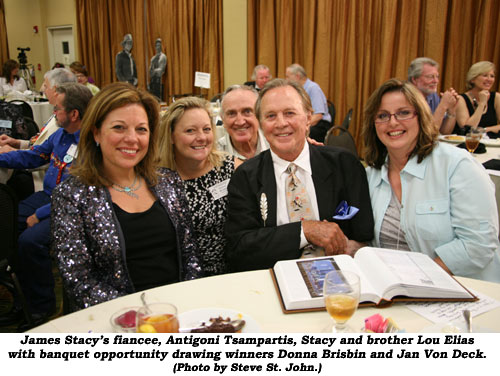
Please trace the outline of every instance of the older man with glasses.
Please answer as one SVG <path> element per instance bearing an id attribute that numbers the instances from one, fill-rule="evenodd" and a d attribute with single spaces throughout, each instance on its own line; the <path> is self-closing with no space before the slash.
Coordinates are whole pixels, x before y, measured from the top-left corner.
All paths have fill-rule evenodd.
<path id="1" fill-rule="evenodd" d="M 432 59 L 425 57 L 419 57 L 411 62 L 408 71 L 408 81 L 417 87 L 424 96 L 430 108 L 433 115 L 434 121 L 441 134 L 449 134 L 453 131 L 456 121 L 456 109 L 458 101 L 458 94 L 452 87 L 441 94 L 441 98 L 437 93 L 437 90 L 440 78 L 439 73 L 439 64 Z"/>

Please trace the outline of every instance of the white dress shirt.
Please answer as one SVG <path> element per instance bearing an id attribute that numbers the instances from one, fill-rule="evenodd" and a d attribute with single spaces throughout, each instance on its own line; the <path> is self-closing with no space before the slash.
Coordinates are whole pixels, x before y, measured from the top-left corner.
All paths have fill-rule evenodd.
<path id="1" fill-rule="evenodd" d="M 22 93 L 27 90 L 27 86 L 25 81 L 22 77 L 15 79 L 15 80 L 13 84 L 7 81 L 4 77 L 0 77 L 0 96 L 7 96 L 7 94 L 14 90 L 19 92 Z"/>
<path id="2" fill-rule="evenodd" d="M 310 162 L 309 146 L 307 142 L 305 142 L 303 150 L 295 160 L 291 162 L 280 158 L 271 150 L 270 150 L 273 162 L 277 191 L 277 226 L 290 223 L 287 209 L 286 198 L 286 185 L 285 185 L 288 174 L 286 171 L 290 163 L 296 164 L 298 168 L 295 174 L 301 182 L 305 185 L 311 204 L 314 216 L 313 220 L 319 220 L 319 212 L 315 189 L 312 177 L 312 170 Z M 301 229 L 301 237 L 300 248 L 302 248 L 308 244 L 302 228 Z"/>

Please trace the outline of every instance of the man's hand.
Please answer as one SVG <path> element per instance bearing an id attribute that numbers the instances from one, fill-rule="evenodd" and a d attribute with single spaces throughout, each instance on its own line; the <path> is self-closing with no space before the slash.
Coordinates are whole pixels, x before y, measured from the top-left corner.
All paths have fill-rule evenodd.
<path id="1" fill-rule="evenodd" d="M 4 134 L 2 135 L 0 135 L 0 146 L 2 146 L 2 147 L 7 145 L 13 148 L 18 149 L 19 149 L 20 145 L 20 141 L 16 139 L 10 137 Z"/>
<path id="2" fill-rule="evenodd" d="M 347 254 L 353 257 L 354 257 L 355 253 L 361 248 L 365 246 L 367 246 L 367 244 L 365 243 L 358 242 L 354 240 L 349 240 L 346 236 L 347 244 L 345 254 Z"/>
<path id="3" fill-rule="evenodd" d="M 19 150 L 17 149 L 16 149 L 8 145 L 3 145 L 5 146 L 0 146 L 0 154 L 6 153 L 12 151 Z"/>
<path id="4" fill-rule="evenodd" d="M 39 219 L 37 218 L 36 214 L 34 214 L 27 218 L 26 222 L 28 227 L 32 227 L 36 224 L 39 223 Z"/>
<path id="5" fill-rule="evenodd" d="M 446 111 L 448 111 L 449 114 L 454 115 L 455 113 L 459 95 L 453 88 L 451 88 L 442 93 L 441 94 L 441 102 L 444 106 Z"/>
<path id="6" fill-rule="evenodd" d="M 302 221 L 302 227 L 305 236 L 309 243 L 324 248 L 326 255 L 343 254 L 347 249 L 347 239 L 340 228 L 336 223 L 325 221 Z"/>

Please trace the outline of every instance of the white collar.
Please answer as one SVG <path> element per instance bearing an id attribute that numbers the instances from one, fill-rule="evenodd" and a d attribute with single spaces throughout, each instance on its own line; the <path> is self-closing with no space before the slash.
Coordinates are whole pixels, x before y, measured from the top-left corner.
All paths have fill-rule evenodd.
<path id="1" fill-rule="evenodd" d="M 297 158 L 292 162 L 300 168 L 305 171 L 310 175 L 312 175 L 312 171 L 311 167 L 310 160 L 309 146 L 307 141 L 305 141 L 303 149 Z M 270 150 L 273 163 L 275 170 L 281 173 L 285 172 L 291 162 L 285 160 L 281 158 L 271 150 Z"/>

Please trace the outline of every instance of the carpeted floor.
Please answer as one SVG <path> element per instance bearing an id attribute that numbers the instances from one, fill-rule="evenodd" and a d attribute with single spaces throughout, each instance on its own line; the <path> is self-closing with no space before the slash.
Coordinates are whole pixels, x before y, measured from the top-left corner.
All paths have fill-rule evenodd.
<path id="1" fill-rule="evenodd" d="M 56 267 L 55 266 L 53 270 L 55 281 L 56 305 L 57 309 L 55 314 L 50 318 L 53 319 L 62 315 L 63 310 L 62 305 L 62 281 Z M 0 316 L 7 312 L 11 309 L 12 303 L 12 297 L 10 293 L 4 286 L 0 285 Z M 16 324 L 9 326 L 0 327 L 0 333 L 16 333 L 18 324 Z"/>

